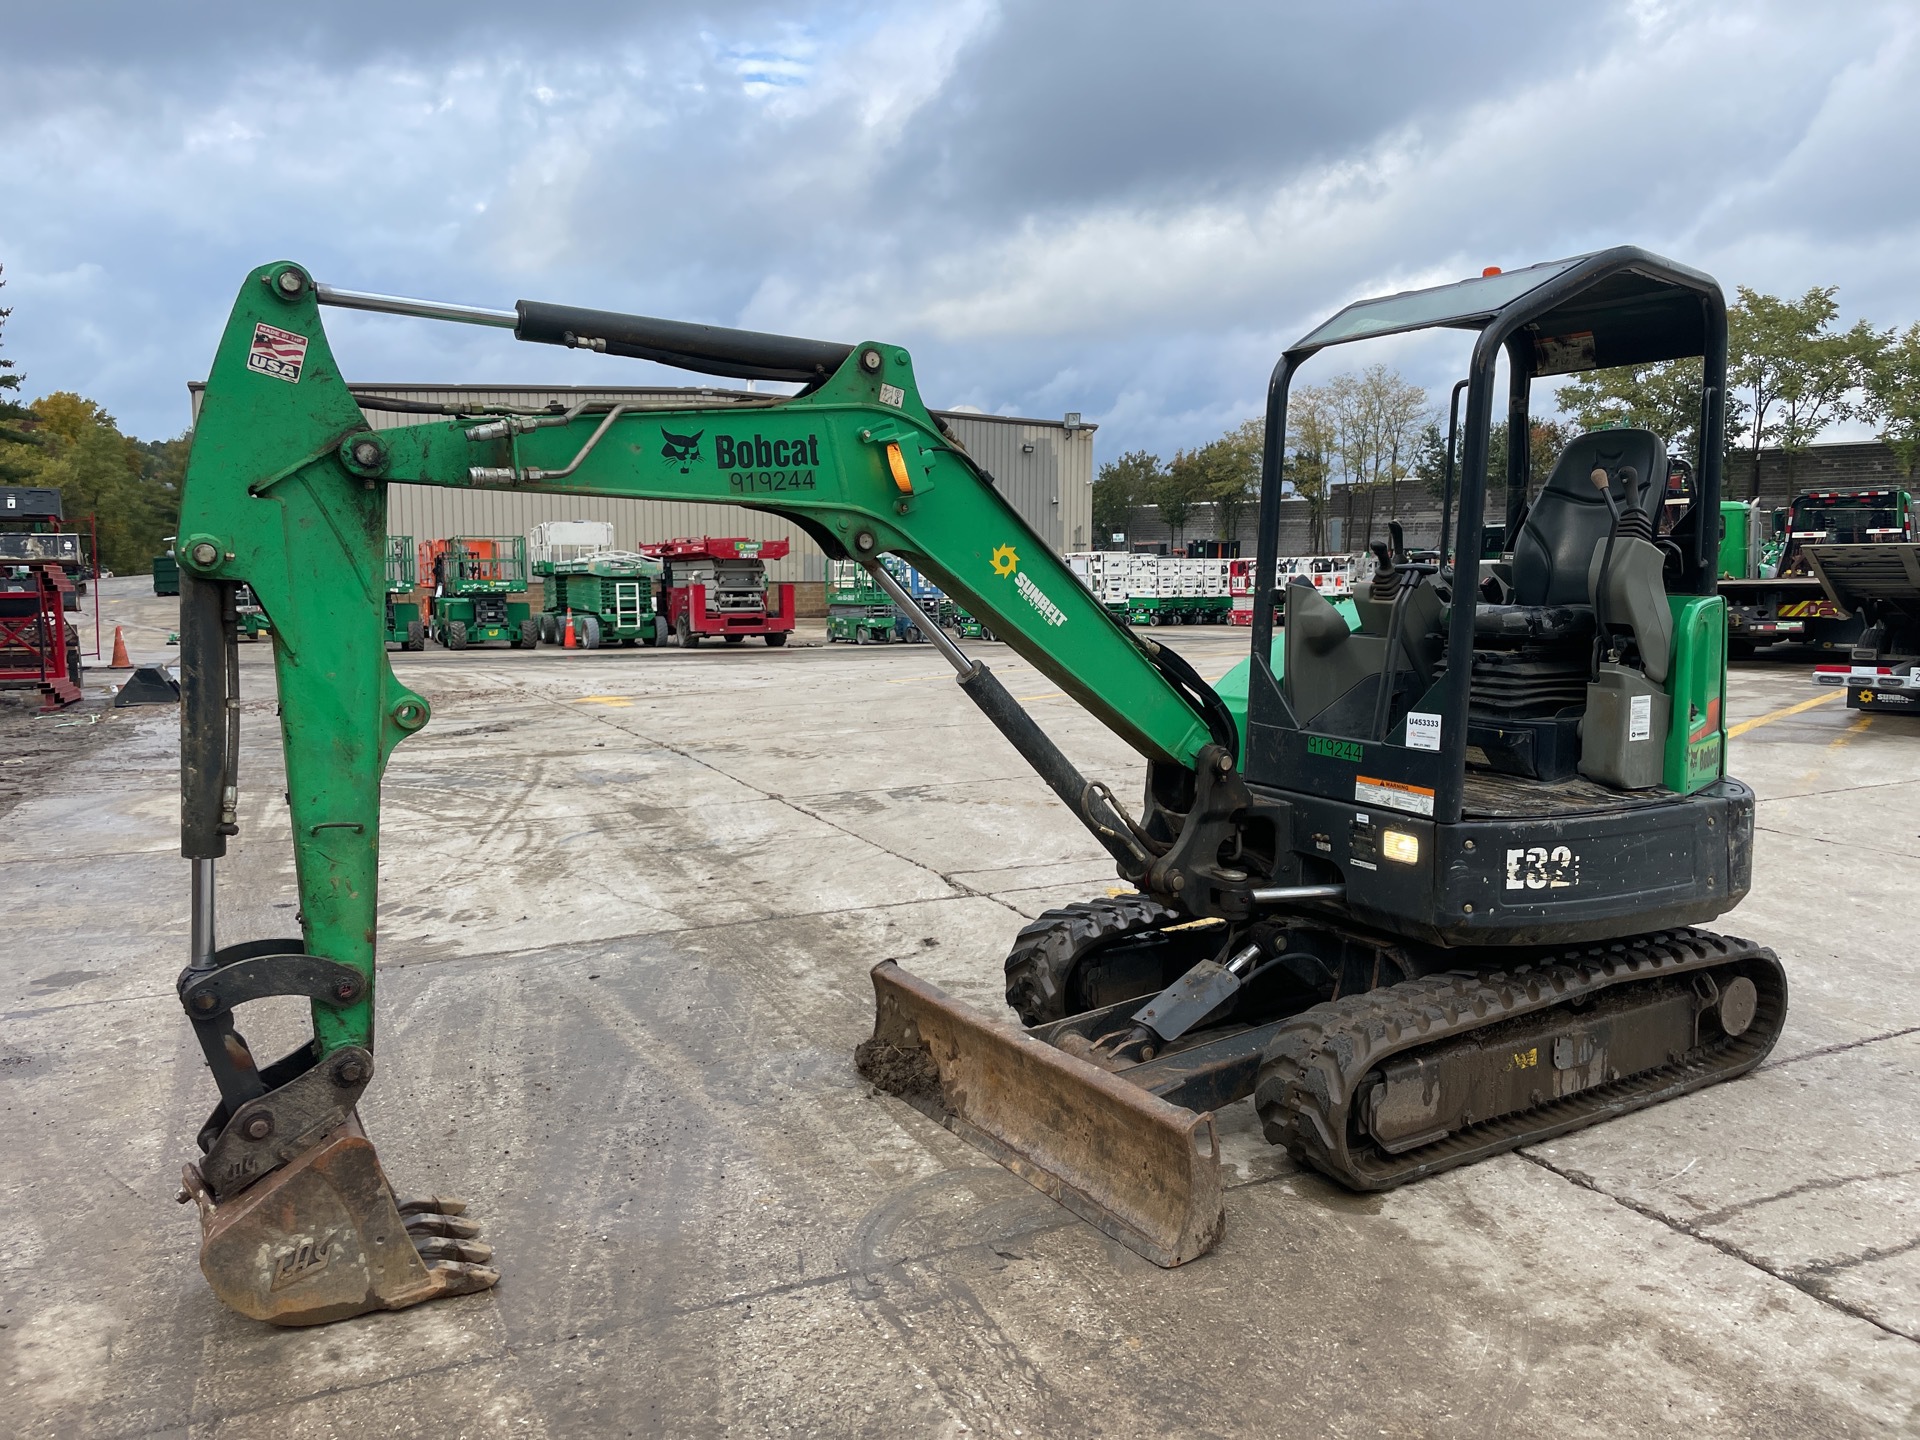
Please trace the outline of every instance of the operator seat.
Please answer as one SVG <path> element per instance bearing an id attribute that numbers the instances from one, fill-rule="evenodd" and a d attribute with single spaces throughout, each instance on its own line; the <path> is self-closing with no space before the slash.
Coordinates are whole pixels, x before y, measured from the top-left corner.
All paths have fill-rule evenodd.
<path id="1" fill-rule="evenodd" d="M 1532 507 L 1514 543 L 1512 569 L 1514 604 L 1525 607 L 1590 605 L 1589 573 L 1596 547 L 1603 547 L 1611 527 L 1610 508 L 1589 477 L 1597 467 L 1613 476 L 1613 493 L 1625 514 L 1629 507 L 1618 476 L 1623 467 L 1633 466 L 1640 479 L 1639 509 L 1651 519 L 1669 469 L 1664 441 L 1648 430 L 1614 429 L 1583 434 L 1568 445 Z"/>
<path id="2" fill-rule="evenodd" d="M 1613 522 L 1607 502 L 1592 480 L 1595 472 L 1604 470 L 1625 521 L 1637 513 L 1650 535 L 1668 467 L 1664 440 L 1642 429 L 1610 429 L 1581 435 L 1566 447 L 1516 537 L 1511 566 L 1513 604 L 1479 606 L 1475 621 L 1475 636 L 1494 641 L 1569 641 L 1593 635 L 1600 560 Z M 1659 552 L 1648 542 L 1622 537 L 1615 545 L 1613 569 L 1606 583 L 1610 622 L 1633 630 L 1650 678 L 1663 683 L 1670 661 L 1671 623 L 1661 582 Z M 1639 476 L 1639 494 L 1630 501 L 1621 477 L 1628 466 Z"/>

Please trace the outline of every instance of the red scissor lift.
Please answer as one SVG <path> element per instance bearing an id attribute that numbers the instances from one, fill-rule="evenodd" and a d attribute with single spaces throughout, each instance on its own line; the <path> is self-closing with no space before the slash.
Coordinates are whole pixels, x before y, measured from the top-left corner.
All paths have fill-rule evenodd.
<path id="1" fill-rule="evenodd" d="M 79 538 L 73 534 L 0 532 L 0 688 L 39 688 L 43 712 L 56 710 L 82 699 L 80 646 L 77 633 L 67 624 L 64 613 L 76 589 L 67 571 L 80 565 Z"/>
<path id="2" fill-rule="evenodd" d="M 683 646 L 697 646 L 705 636 L 718 636 L 731 645 L 741 643 L 748 635 L 762 635 L 769 646 L 783 646 L 794 627 L 794 586 L 790 583 L 768 584 L 764 562 L 788 555 L 789 541 L 702 537 L 684 538 L 639 547 L 642 553 L 661 560 L 664 567 L 658 606 Z"/>

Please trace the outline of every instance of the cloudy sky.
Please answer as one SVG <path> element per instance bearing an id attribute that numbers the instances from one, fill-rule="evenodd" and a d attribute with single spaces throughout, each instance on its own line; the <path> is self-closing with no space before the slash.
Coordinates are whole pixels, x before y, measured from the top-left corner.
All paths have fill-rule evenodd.
<path id="1" fill-rule="evenodd" d="M 1920 318 L 1920 6 L 1784 0 L 1531 5 L 1358 0 L 1327 4 L 976 0 L 518 4 L 408 0 L 311 5 L 0 0 L 0 257 L 14 314 L 3 340 L 33 394 L 78 389 L 143 437 L 177 433 L 243 274 L 264 261 L 291 257 L 331 284 L 504 307 L 521 297 L 911 348 L 929 402 L 1048 417 L 1074 409 L 1103 424 L 1099 453 L 1199 444 L 1256 409 L 1278 350 L 1348 299 L 1628 242 L 1776 294 L 1837 283 L 1844 314 L 1904 325 Z M 504 333 L 332 312 L 328 324 L 351 379 L 682 383 L 652 365 L 516 344 Z M 1440 388 L 1458 360 L 1429 346 L 1383 357 Z"/>

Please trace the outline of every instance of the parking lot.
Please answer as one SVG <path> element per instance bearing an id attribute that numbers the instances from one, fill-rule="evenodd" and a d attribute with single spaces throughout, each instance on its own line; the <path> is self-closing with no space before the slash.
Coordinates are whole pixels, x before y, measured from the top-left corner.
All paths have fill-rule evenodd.
<path id="1" fill-rule="evenodd" d="M 505 1277 L 487 1294 L 302 1332 L 274 1331 L 222 1310 L 196 1271 L 197 1221 L 172 1198 L 214 1091 L 172 988 L 187 951 L 187 864 L 178 856 L 177 712 L 154 707 L 56 731 L 13 696 L 5 721 L 21 766 L 0 771 L 0 1154 L 0 1412 L 15 1435 L 407 1435 L 1920 1436 L 1920 718 L 1856 715 L 1809 683 L 1810 661 L 1738 663 L 1729 681 L 1733 770 L 1760 794 L 1753 894 L 1718 927 L 1776 948 L 1793 985 L 1786 1035 L 1746 1079 L 1383 1196 L 1347 1195 L 1267 1147 L 1246 1101 L 1219 1116 L 1230 1181 L 1225 1239 L 1202 1261 L 1165 1272 L 1117 1246 L 901 1102 L 871 1093 L 848 1058 L 872 1023 L 868 968 L 886 957 L 999 1014 L 1004 951 L 1028 917 L 1116 887 L 1110 861 L 958 691 L 930 646 L 395 653 L 395 670 L 434 705 L 433 723 L 395 752 L 384 791 L 380 1060 L 361 1114 L 398 1189 L 464 1196 Z M 293 930 L 292 868 L 267 644 L 245 646 L 241 834 L 220 875 L 222 942 Z M 1139 760 L 1002 645 L 971 643 L 1087 775 L 1137 796 Z M 106 583 L 105 610 L 141 659 L 166 659 L 170 609 L 135 579 Z M 1163 634 L 1211 679 L 1245 654 L 1246 631 L 1201 626 Z M 270 1054 L 301 1035 L 292 1009 L 250 1040 Z"/>

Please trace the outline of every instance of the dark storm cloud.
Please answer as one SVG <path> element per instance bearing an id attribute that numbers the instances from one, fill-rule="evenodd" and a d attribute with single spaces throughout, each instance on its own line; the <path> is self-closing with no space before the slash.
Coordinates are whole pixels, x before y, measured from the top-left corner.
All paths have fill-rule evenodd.
<path id="1" fill-rule="evenodd" d="M 1059 0 L 1010 9 L 999 24 L 968 47 L 947 87 L 915 117 L 904 140 L 897 177 L 998 213 L 1056 209 L 1126 197 L 1204 196 L 1300 171 L 1412 121 L 1491 97 L 1547 72 L 1577 66 L 1605 30 L 1606 11 L 1592 6 L 1513 6 L 1480 10 L 1416 0 L 1317 6 L 1278 6 L 1261 0 L 1174 6 L 1159 0 Z"/>
<path id="2" fill-rule="evenodd" d="M 686 26 L 686 11 L 667 5 L 635 5 L 629 0 L 573 0 L 563 12 L 504 0 L 338 0 L 316 5 L 264 5 L 255 0 L 199 0 L 187 6 L 156 4 L 149 0 L 109 0 L 105 3 L 45 1 L 9 8 L 5 23 L 5 51 L 10 60 L 28 65 L 153 71 L 185 66 L 201 78 L 232 66 L 264 68 L 295 61 L 337 70 L 398 54 L 414 61 L 463 53 L 476 44 L 501 45 L 532 54 L 579 53 L 632 35 Z M 701 12 L 712 18 L 736 18 L 777 11 L 771 0 L 706 0 Z"/>
<path id="3" fill-rule="evenodd" d="M 1078 410 L 1102 421 L 1101 450 L 1197 444 L 1254 409 L 1277 350 L 1355 296 L 1631 241 L 1775 292 L 1837 282 L 1845 304 L 1886 324 L 1918 318 L 1913 272 L 1920 192 L 1901 141 L 1920 121 L 1912 9 L 1634 1 L 1602 6 L 993 4 L 743 4 L 700 6 L 446 4 L 324 7 L 46 5 L 11 17 L 0 46 L 0 88 L 12 105 L 0 251 L 16 312 L 5 339 L 34 393 L 70 387 L 95 396 L 143 434 L 177 429 L 240 277 L 266 259 L 297 258 L 334 283 L 497 305 L 542 298 L 836 338 L 889 338 L 912 346 L 930 398 L 1025 414 Z M 515 344 L 498 334 L 336 313 L 328 323 L 349 373 L 368 379 L 659 380 L 654 368 Z M 1414 344 L 1386 356 L 1437 387 L 1457 362 Z"/>

